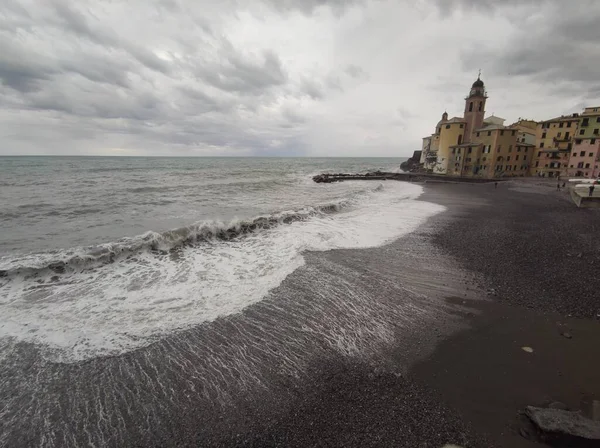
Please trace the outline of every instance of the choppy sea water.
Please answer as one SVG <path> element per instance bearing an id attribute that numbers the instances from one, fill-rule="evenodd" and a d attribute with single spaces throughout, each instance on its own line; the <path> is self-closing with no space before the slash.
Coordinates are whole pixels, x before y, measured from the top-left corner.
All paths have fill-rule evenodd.
<path id="1" fill-rule="evenodd" d="M 287 396 L 290 382 L 300 382 L 311 360 L 330 356 L 367 357 L 394 343 L 401 331 L 425 327 L 428 317 L 436 314 L 437 305 L 403 281 L 410 271 L 405 261 L 371 255 L 371 261 L 310 256 L 315 252 L 325 255 L 331 250 L 380 247 L 418 228 L 444 207 L 418 200 L 422 187 L 402 182 L 364 181 L 314 185 L 310 176 L 323 172 L 396 171 L 402 159 L 191 159 L 0 157 L 0 422 L 0 446 L 157 446 L 201 444 L 211 433 L 232 431 L 236 413 L 224 410 L 250 394 L 257 413 L 268 399 Z M 414 252 L 415 263 L 430 264 L 425 255 Z"/>
<path id="2" fill-rule="evenodd" d="M 0 213 L 0 307 L 2 311 L 0 337 L 11 337 L 41 345 L 50 360 L 70 362 L 102 355 L 113 355 L 142 346 L 166 334 L 239 311 L 256 302 L 302 264 L 304 251 L 378 246 L 409 231 L 440 207 L 415 201 L 422 188 L 404 183 L 349 182 L 323 185 L 314 184 L 310 176 L 322 172 L 363 172 L 375 170 L 398 170 L 400 159 L 233 159 L 16 157 L 0 159 L 1 204 Z"/>

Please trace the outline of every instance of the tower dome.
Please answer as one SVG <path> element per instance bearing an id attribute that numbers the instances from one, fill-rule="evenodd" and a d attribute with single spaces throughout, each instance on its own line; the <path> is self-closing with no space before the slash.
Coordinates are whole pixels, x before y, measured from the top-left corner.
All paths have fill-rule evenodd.
<path id="1" fill-rule="evenodd" d="M 484 86 L 484 82 L 478 76 L 478 79 L 473 83 L 472 88 L 483 88 Z"/>
<path id="2" fill-rule="evenodd" d="M 468 97 L 466 98 L 477 97 L 486 97 L 486 93 L 484 83 L 480 78 L 480 72 L 477 79 L 473 84 Z"/>

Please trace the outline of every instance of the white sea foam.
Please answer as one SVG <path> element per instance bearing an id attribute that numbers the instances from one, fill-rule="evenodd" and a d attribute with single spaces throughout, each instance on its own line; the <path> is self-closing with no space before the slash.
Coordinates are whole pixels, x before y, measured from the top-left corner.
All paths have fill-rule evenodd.
<path id="1" fill-rule="evenodd" d="M 3 318 L 0 324 L 0 336 L 41 344 L 46 357 L 54 361 L 73 362 L 98 356 L 119 354 L 148 344 L 164 335 L 240 311 L 263 298 L 304 262 L 302 252 L 349 248 L 362 248 L 378 246 L 414 230 L 429 217 L 443 210 L 441 206 L 416 200 L 423 190 L 419 186 L 397 182 L 387 182 L 382 187 L 363 195 L 337 213 L 315 213 L 308 218 L 249 233 L 242 237 L 226 241 L 214 240 L 198 245 L 184 246 L 179 250 L 161 255 L 145 250 L 126 258 L 80 271 L 68 272 L 51 279 L 52 272 L 34 280 L 24 275 L 14 277 L 0 289 L 0 308 Z"/>

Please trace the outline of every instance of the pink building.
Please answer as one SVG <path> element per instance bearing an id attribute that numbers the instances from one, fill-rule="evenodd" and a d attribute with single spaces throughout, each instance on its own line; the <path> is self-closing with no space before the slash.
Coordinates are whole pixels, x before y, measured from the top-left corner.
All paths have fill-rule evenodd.
<path id="1" fill-rule="evenodd" d="M 600 137 L 597 139 L 576 139 L 570 155 L 567 173 L 569 176 L 590 178 L 600 176 Z"/>

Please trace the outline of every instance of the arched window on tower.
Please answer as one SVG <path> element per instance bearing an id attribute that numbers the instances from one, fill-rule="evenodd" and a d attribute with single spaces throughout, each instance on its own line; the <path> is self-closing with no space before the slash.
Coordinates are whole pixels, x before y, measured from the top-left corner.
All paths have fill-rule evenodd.
<path id="1" fill-rule="evenodd" d="M 482 110 L 482 107 L 483 103 L 481 102 L 479 102 L 479 112 L 483 111 Z"/>
<path id="2" fill-rule="evenodd" d="M 469 112 L 472 112 L 473 110 L 473 102 L 470 102 L 469 108 Z"/>

